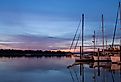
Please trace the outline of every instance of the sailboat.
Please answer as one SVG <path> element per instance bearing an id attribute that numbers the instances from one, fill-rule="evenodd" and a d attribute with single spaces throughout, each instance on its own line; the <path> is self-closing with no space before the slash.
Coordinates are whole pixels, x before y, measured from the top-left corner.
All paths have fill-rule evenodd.
<path id="1" fill-rule="evenodd" d="M 112 47 L 113 47 L 114 42 L 115 38 L 115 34 L 118 20 L 118 17 L 120 17 L 120 27 L 121 25 L 121 5 L 119 1 L 118 11 L 117 9 L 117 15 L 115 27 L 114 32 L 113 38 Z M 121 46 L 120 44 L 119 50 L 120 48 L 119 52 L 120 51 L 118 54 L 113 54 L 113 56 L 111 56 L 111 61 L 115 63 L 121 63 Z"/>
<path id="2" fill-rule="evenodd" d="M 110 63 L 111 59 L 108 55 L 105 55 L 104 48 L 104 25 L 103 20 L 104 22 L 103 15 L 102 13 L 102 48 L 103 46 L 102 51 L 100 56 L 100 50 L 98 48 L 98 55 L 95 55 L 94 53 L 93 57 L 94 61 L 99 61 L 108 62 L 109 61 Z M 94 33 L 94 47 L 95 45 L 95 31 Z M 95 47 L 93 48 L 95 49 Z M 94 50 L 94 51 L 95 51 L 96 50 Z"/>
<path id="3" fill-rule="evenodd" d="M 103 56 L 99 56 L 99 59 L 98 56 L 93 56 L 94 60 L 99 60 L 97 59 L 102 60 L 111 60 L 112 63 L 121 63 L 121 45 L 117 45 L 120 46 L 118 50 L 117 51 L 114 47 L 114 43 L 116 30 L 118 20 L 119 14 L 120 12 L 120 27 L 121 25 L 121 6 L 119 1 L 119 4 L 117 14 L 116 22 L 113 36 L 112 46 L 109 48 L 112 50 L 107 50 L 106 48 L 106 52 L 107 52 L 112 55 L 105 55 L 105 54 L 104 50 L 105 52 L 104 47 L 104 33 L 103 20 L 103 14 L 102 17 L 102 35 L 103 43 L 103 47 L 102 52 Z M 120 51 L 120 52 L 119 53 L 119 51 Z"/>

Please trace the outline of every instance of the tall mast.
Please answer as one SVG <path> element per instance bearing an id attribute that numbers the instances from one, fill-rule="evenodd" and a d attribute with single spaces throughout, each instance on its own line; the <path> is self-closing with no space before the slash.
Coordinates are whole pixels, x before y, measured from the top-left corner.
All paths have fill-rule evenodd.
<path id="1" fill-rule="evenodd" d="M 102 16 L 102 39 L 103 51 L 103 55 L 104 53 L 104 22 L 103 13 Z"/>
<path id="2" fill-rule="evenodd" d="M 120 29 L 121 27 L 121 6 L 119 1 L 119 6 L 120 18 Z M 121 38 L 120 40 L 120 63 L 121 61 Z"/>
<path id="3" fill-rule="evenodd" d="M 121 24 L 121 8 L 120 3 L 119 1 L 119 6 L 118 7 L 116 19 L 115 24 L 113 36 L 112 47 L 113 49 L 114 42 L 116 31 L 117 24 L 119 15 L 119 11 L 120 13 L 120 26 Z"/>
<path id="4" fill-rule="evenodd" d="M 84 14 L 82 14 L 82 47 L 81 51 L 82 49 L 81 53 L 82 51 L 82 57 L 83 55 L 83 47 L 84 35 Z"/>
<path id="5" fill-rule="evenodd" d="M 84 14 L 82 14 L 82 47 L 80 47 L 81 53 L 80 58 L 80 60 L 82 55 L 83 57 L 83 48 L 84 36 Z M 80 70 L 83 70 L 82 71 L 82 82 L 84 82 L 84 68 L 82 64 L 82 68 L 80 63 L 80 65 Z M 81 75 L 81 71 L 80 72 Z"/>
<path id="6" fill-rule="evenodd" d="M 120 47 L 121 45 L 121 36 L 120 38 Z"/>
<path id="7" fill-rule="evenodd" d="M 119 1 L 119 5 L 120 15 L 120 30 L 121 28 L 121 6 Z M 120 47 L 121 45 L 121 35 L 120 37 Z"/>
<path id="8" fill-rule="evenodd" d="M 107 48 L 107 44 L 108 40 L 107 42 L 107 36 L 105 37 L 106 47 L 106 51 L 108 47 Z"/>
<path id="9" fill-rule="evenodd" d="M 93 41 L 92 41 L 94 45 L 94 56 L 95 54 L 95 31 L 94 29 Z"/>
<path id="10" fill-rule="evenodd" d="M 119 1 L 119 5 L 120 17 L 120 29 L 121 27 L 121 6 Z"/>

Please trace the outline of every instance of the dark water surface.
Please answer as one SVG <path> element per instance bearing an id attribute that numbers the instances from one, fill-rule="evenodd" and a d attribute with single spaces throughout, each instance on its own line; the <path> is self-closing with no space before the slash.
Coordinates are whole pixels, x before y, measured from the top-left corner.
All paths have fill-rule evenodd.
<path id="1" fill-rule="evenodd" d="M 100 68 L 100 70 L 94 65 L 97 65 L 95 64 L 90 64 L 92 65 L 84 64 L 74 65 L 74 66 L 67 69 L 67 66 L 72 65 L 74 63 L 74 59 L 73 58 L 61 57 L 51 57 L 33 58 L 26 58 L 22 57 L 24 58 L 0 58 L 0 82 L 84 82 L 82 81 L 89 82 L 121 82 L 121 79 L 120 66 L 116 65 L 112 66 L 114 67 L 106 68 Z M 82 71 L 81 72 L 81 77 L 80 74 L 80 66 Z M 92 67 L 94 68 L 89 68 Z M 95 68 L 93 67 L 95 66 Z M 83 79 L 84 77 L 84 81 Z"/>

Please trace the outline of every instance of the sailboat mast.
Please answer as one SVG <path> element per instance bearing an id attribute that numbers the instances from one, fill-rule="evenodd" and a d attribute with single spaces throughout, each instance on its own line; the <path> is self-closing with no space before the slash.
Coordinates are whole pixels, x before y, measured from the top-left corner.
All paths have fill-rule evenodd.
<path id="1" fill-rule="evenodd" d="M 108 40 L 107 42 L 107 36 L 105 37 L 106 47 L 106 51 L 108 47 L 107 48 L 107 44 Z"/>
<path id="2" fill-rule="evenodd" d="M 95 54 L 95 29 L 94 31 L 93 39 L 94 47 L 94 56 Z"/>
<path id="3" fill-rule="evenodd" d="M 117 24 L 119 15 L 119 10 L 120 12 L 120 14 L 121 14 L 121 10 L 120 6 L 121 8 L 120 3 L 119 1 L 118 11 L 117 9 L 117 14 L 116 18 L 114 31 L 113 36 L 112 47 L 113 49 L 114 42 L 116 31 Z M 120 15 L 120 18 L 121 16 L 121 15 Z M 120 23 L 121 25 L 121 22 Z"/>
<path id="4" fill-rule="evenodd" d="M 119 5 L 120 15 L 120 30 L 121 28 L 121 5 L 120 7 Z M 121 35 L 120 37 L 120 47 L 121 45 Z M 119 4 L 120 5 L 120 1 Z"/>
<path id="5" fill-rule="evenodd" d="M 119 10 L 120 14 L 120 29 L 121 27 L 121 6 L 119 1 L 119 8 L 120 12 Z M 120 40 L 120 63 L 121 61 L 121 38 Z"/>
<path id="6" fill-rule="evenodd" d="M 121 45 L 121 36 L 120 38 L 120 47 Z"/>
<path id="7" fill-rule="evenodd" d="M 82 46 L 81 51 L 82 49 L 81 53 L 82 51 L 82 57 L 83 55 L 83 46 L 84 42 L 83 44 L 84 40 L 84 14 L 82 14 Z"/>
<path id="8" fill-rule="evenodd" d="M 104 22 L 103 13 L 102 16 L 102 39 L 103 51 L 103 55 L 104 53 Z"/>
<path id="9" fill-rule="evenodd" d="M 119 6 L 120 18 L 120 29 L 121 27 L 121 6 L 119 1 Z"/>

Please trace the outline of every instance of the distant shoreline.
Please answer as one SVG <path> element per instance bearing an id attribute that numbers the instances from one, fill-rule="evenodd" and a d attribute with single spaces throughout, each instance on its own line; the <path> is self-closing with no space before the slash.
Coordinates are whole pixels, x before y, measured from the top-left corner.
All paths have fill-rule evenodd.
<path id="1" fill-rule="evenodd" d="M 52 57 L 56 56 L 57 57 L 66 56 L 70 56 L 71 52 L 55 51 L 49 51 L 35 50 L 20 50 L 6 49 L 1 49 L 0 52 L 0 57 L 41 57 L 45 56 L 46 57 Z"/>

